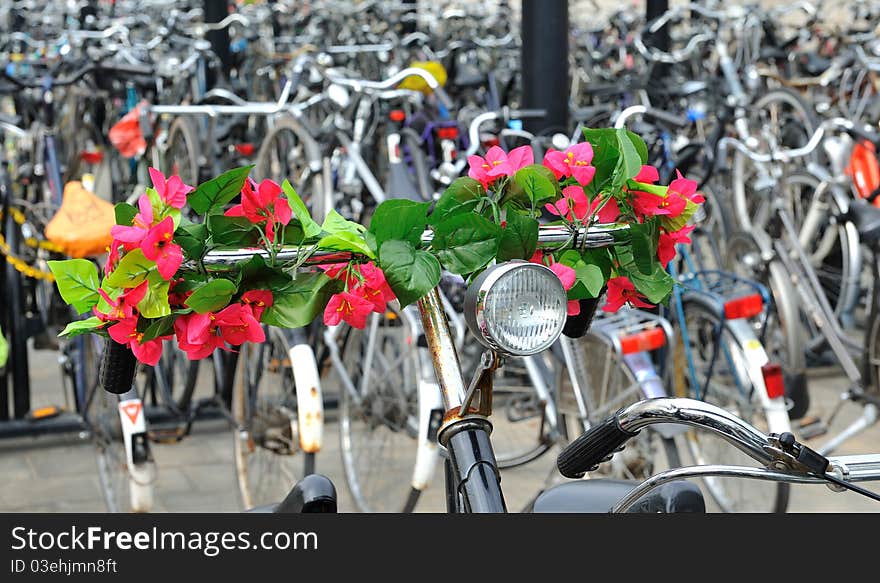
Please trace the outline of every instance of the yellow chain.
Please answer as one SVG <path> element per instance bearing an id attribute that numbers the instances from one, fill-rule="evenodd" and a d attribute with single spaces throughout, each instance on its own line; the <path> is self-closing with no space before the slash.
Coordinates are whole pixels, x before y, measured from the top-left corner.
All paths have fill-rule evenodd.
<path id="1" fill-rule="evenodd" d="M 20 258 L 13 255 L 9 246 L 2 234 L 0 234 L 0 251 L 5 257 L 7 262 L 26 277 L 54 282 L 55 280 L 54 275 L 50 272 L 39 269 L 32 266 Z M 47 250 L 51 252 L 61 252 L 60 248 L 56 245 L 48 241 L 40 241 L 33 237 L 25 239 L 25 244 L 33 248 L 38 248 Z M 25 215 L 17 209 L 10 209 L 13 220 L 21 226 L 25 221 Z M 0 208 L 0 220 L 4 214 Z"/>

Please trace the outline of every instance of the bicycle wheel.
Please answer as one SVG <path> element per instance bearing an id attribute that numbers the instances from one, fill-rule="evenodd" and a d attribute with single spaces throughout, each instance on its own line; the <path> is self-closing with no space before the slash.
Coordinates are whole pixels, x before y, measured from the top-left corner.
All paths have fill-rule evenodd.
<path id="1" fill-rule="evenodd" d="M 755 388 L 749 381 L 745 370 L 747 359 L 744 351 L 727 327 L 712 313 L 693 303 L 684 305 L 688 340 L 684 346 L 693 358 L 694 371 L 698 387 L 690 386 L 691 393 L 702 400 L 727 410 L 765 433 L 769 433 L 769 423 Z M 786 512 L 790 489 L 789 484 L 751 480 L 714 478 L 703 478 L 706 489 L 723 512 Z M 685 440 L 690 454 L 698 465 L 712 464 L 754 466 L 754 460 L 723 440 L 704 431 L 691 430 Z"/>
<path id="2" fill-rule="evenodd" d="M 804 146 L 817 128 L 817 123 L 811 110 L 796 93 L 783 89 L 777 89 L 767 93 L 750 105 L 748 122 L 752 137 L 758 140 L 758 147 L 751 147 L 763 154 L 783 148 L 790 149 Z M 733 153 L 732 181 L 734 216 L 741 230 L 765 229 L 772 214 L 772 202 L 777 195 L 776 180 L 784 171 L 783 163 L 759 166 L 738 150 Z M 805 163 L 814 157 L 809 156 L 804 159 L 799 159 L 798 163 Z"/>
<path id="3" fill-rule="evenodd" d="M 354 390 L 341 386 L 339 425 L 343 466 L 349 491 L 357 508 L 363 512 L 401 512 L 411 491 L 411 482 L 417 451 L 419 405 L 418 400 L 418 353 L 404 315 L 389 310 L 384 314 L 372 314 L 364 330 L 349 328 L 342 333 L 342 364 Z"/>
<path id="4" fill-rule="evenodd" d="M 169 128 L 161 171 L 167 176 L 178 175 L 185 184 L 194 186 L 199 184 L 199 159 L 201 155 L 199 144 L 198 134 L 191 121 L 183 117 L 175 118 Z"/>
<path id="5" fill-rule="evenodd" d="M 314 468 L 314 454 L 301 451 L 299 439 L 297 397 L 290 353 L 291 344 L 284 330 L 265 326 L 266 342 L 259 344 L 245 343 L 241 348 L 232 393 L 232 414 L 237 426 L 233 428 L 233 445 L 237 482 L 242 504 L 245 509 L 282 501 L 294 484 Z"/>
<path id="6" fill-rule="evenodd" d="M 564 371 L 560 385 L 559 408 L 564 417 L 564 425 L 567 435 L 571 438 L 577 437 L 589 427 L 602 422 L 622 407 L 646 398 L 642 385 L 624 359 L 606 338 L 591 332 L 580 338 L 568 340 L 571 348 L 572 362 L 566 363 L 570 369 Z M 661 463 L 660 453 L 661 447 L 666 455 L 666 466 L 677 467 L 678 455 L 674 440 L 659 439 L 659 434 L 653 431 L 643 431 L 628 443 L 623 451 L 616 453 L 608 463 L 602 464 L 591 475 L 642 481 L 655 474 Z M 578 380 L 580 399 L 575 394 L 571 379 L 572 374 Z M 585 411 L 580 408 L 579 401 L 583 403 Z"/>

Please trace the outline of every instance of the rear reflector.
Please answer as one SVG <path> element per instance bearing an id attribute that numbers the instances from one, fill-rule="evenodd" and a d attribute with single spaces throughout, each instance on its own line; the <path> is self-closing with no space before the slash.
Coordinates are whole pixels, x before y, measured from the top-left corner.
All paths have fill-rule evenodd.
<path id="1" fill-rule="evenodd" d="M 406 117 L 406 113 L 402 110 L 396 109 L 389 112 L 389 120 L 396 122 L 402 122 Z"/>
<path id="2" fill-rule="evenodd" d="M 102 162 L 103 158 L 103 153 L 99 150 L 92 151 L 82 151 L 80 155 L 82 161 L 88 164 L 98 164 Z"/>
<path id="3" fill-rule="evenodd" d="M 441 139 L 456 139 L 459 135 L 459 131 L 457 127 L 442 127 L 437 129 L 437 136 Z"/>
<path id="4" fill-rule="evenodd" d="M 780 364 L 770 362 L 761 367 L 762 372 L 767 392 L 769 398 L 773 399 L 784 396 L 785 392 L 783 374 Z"/>
<path id="5" fill-rule="evenodd" d="M 761 313 L 763 309 L 763 301 L 760 294 L 753 294 L 731 300 L 725 303 L 724 308 L 725 318 L 729 320 L 752 317 Z"/>
<path id="6" fill-rule="evenodd" d="M 255 146 L 251 143 L 241 143 L 234 146 L 235 150 L 242 156 L 249 157 L 253 155 L 255 151 Z"/>
<path id="7" fill-rule="evenodd" d="M 665 345 L 666 337 L 664 330 L 660 327 L 656 327 L 651 329 L 625 336 L 621 338 L 621 346 L 623 354 L 629 354 L 639 352 L 655 350 Z"/>

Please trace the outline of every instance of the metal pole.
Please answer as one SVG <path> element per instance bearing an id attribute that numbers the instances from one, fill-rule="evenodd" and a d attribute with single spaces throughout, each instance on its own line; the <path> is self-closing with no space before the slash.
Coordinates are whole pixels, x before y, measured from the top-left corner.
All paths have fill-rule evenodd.
<path id="1" fill-rule="evenodd" d="M 220 60 L 222 69 L 224 75 L 228 76 L 231 68 L 231 59 L 229 33 L 227 28 L 215 31 L 210 31 L 206 33 L 206 38 L 210 43 L 213 51 Z M 221 21 L 229 15 L 229 6 L 227 0 L 204 0 L 204 11 L 206 23 L 216 23 Z M 213 75 L 209 72 L 208 84 L 209 88 L 214 86 L 217 80 L 213 78 Z"/>
<path id="2" fill-rule="evenodd" d="M 670 42 L 669 27 L 664 25 L 657 33 L 646 35 L 645 40 L 647 45 L 664 52 L 668 52 L 670 47 Z M 645 16 L 646 22 L 650 22 L 664 14 L 669 8 L 669 0 L 647 0 Z M 668 65 L 664 63 L 655 63 L 651 73 L 652 78 L 664 77 L 668 69 Z"/>
<path id="3" fill-rule="evenodd" d="M 409 20 L 404 22 L 402 26 L 402 30 L 403 34 L 408 34 L 412 33 L 416 31 L 416 20 Z M 405 12 L 406 15 L 411 16 L 415 16 L 417 11 L 417 4 L 418 0 L 403 0 L 404 4 L 410 5 Z"/>
<path id="4" fill-rule="evenodd" d="M 546 117 L 525 120 L 527 130 L 537 133 L 556 131 L 568 133 L 569 89 L 568 45 L 569 41 L 568 0 L 522 0 L 522 70 L 523 108 L 546 110 Z"/>

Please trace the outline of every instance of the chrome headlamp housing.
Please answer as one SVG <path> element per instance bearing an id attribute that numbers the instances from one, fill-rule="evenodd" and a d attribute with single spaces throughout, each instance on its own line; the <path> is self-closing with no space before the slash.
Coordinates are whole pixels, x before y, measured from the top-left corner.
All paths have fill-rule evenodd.
<path id="1" fill-rule="evenodd" d="M 510 356 L 526 356 L 538 353 L 550 347 L 561 334 L 567 319 L 567 294 L 556 274 L 546 266 L 522 261 L 510 261 L 487 268 L 468 288 L 464 304 L 465 319 L 471 331 L 484 346 Z"/>

